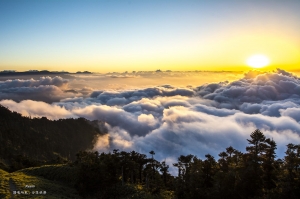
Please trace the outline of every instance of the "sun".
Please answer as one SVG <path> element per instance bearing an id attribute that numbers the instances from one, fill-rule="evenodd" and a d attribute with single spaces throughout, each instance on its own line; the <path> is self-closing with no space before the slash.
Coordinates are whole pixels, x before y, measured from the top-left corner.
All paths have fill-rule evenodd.
<path id="1" fill-rule="evenodd" d="M 248 58 L 246 62 L 248 66 L 251 66 L 253 68 L 261 68 L 266 66 L 269 65 L 270 61 L 268 57 L 264 55 L 258 54 L 256 55 L 252 55 L 252 56 Z"/>

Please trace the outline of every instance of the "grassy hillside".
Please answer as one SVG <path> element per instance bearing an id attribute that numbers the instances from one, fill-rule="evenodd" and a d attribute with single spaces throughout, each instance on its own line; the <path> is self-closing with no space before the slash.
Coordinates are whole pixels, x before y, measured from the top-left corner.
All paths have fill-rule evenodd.
<path id="1" fill-rule="evenodd" d="M 1 169 L 0 170 L 0 198 L 10 198 L 9 185 L 9 173 L 8 173 L 5 171 Z"/>
<path id="2" fill-rule="evenodd" d="M 47 165 L 39 167 L 34 167 L 25 169 L 10 173 L 0 169 L 0 198 L 9 199 L 13 196 L 14 198 L 23 199 L 27 198 L 42 199 L 58 199 L 56 198 L 65 199 L 80 199 L 82 198 L 74 188 L 74 182 L 76 182 L 77 172 L 77 168 L 67 165 L 60 164 L 62 165 Z M 169 199 L 174 198 L 173 192 L 169 191 L 162 191 L 159 196 L 152 196 L 143 186 L 139 185 L 129 184 L 125 184 L 124 186 L 118 185 L 114 186 L 109 190 L 109 194 L 110 198 L 129 199 Z M 29 195 L 21 194 L 13 194 L 12 190 L 13 191 L 28 191 Z M 46 191 L 46 194 L 32 194 L 32 191 Z M 34 185 L 36 188 L 26 188 L 26 185 Z M 102 198 L 98 195 L 94 195 L 95 198 Z M 88 196 L 88 198 L 93 198 L 92 196 Z"/>
<path id="3" fill-rule="evenodd" d="M 62 198 L 66 199 L 77 198 L 81 198 L 77 193 L 75 189 L 68 183 L 64 183 L 63 181 L 70 177 L 68 172 L 66 172 L 66 166 L 60 165 L 46 167 L 41 167 L 31 168 L 27 170 L 18 171 L 11 173 L 6 172 L 0 169 L 0 198 L 11 198 L 11 196 L 22 199 L 25 198 L 41 198 L 53 199 Z M 11 191 L 26 191 L 31 194 L 19 194 L 13 195 Z M 46 191 L 46 194 L 32 194 L 32 191 Z M 34 188 L 26 188 L 26 185 L 34 185 Z M 52 178 L 57 178 L 52 180 L 51 180 L 45 178 Z M 64 177 L 64 172 L 67 174 Z M 46 177 L 40 176 L 40 174 Z"/>
<path id="4" fill-rule="evenodd" d="M 75 167 L 70 166 L 63 164 L 59 164 L 57 165 L 46 165 L 39 167 L 33 167 L 24 169 L 19 171 L 27 175 L 42 177 L 49 180 L 62 182 L 69 185 L 73 187 L 75 182 L 76 182 L 78 174 L 78 169 Z"/>

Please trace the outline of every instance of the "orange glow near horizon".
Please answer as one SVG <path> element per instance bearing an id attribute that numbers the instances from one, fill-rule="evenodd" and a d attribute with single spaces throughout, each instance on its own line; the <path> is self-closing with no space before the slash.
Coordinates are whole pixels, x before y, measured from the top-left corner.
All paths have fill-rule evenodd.
<path id="1" fill-rule="evenodd" d="M 295 70 L 299 68 L 300 64 L 300 50 L 291 40 L 261 36 L 247 36 L 233 37 L 235 36 L 223 40 L 212 42 L 213 38 L 206 45 L 188 44 L 180 44 L 175 48 L 167 48 L 155 53 L 139 53 L 133 52 L 109 54 L 104 57 L 91 56 L 84 59 L 79 56 L 72 59 L 68 56 L 55 59 L 47 59 L 46 62 L 41 59 L 36 59 L 14 60 L 9 63 L 0 63 L 0 68 L 4 70 L 15 70 L 22 71 L 35 69 L 40 70 L 60 71 L 62 70 L 72 72 L 87 70 L 93 72 L 108 72 L 141 71 L 153 71 L 158 69 L 165 70 L 179 71 L 190 70 L 211 70 L 243 71 L 251 69 L 244 61 L 258 51 L 267 56 L 272 61 L 270 65 L 264 67 L 265 70 L 278 67 L 287 70 Z M 186 51 L 181 49 L 187 49 Z"/>
<path id="2" fill-rule="evenodd" d="M 0 60 L 0 68 L 4 70 L 16 70 L 20 71 L 31 70 L 41 70 L 60 71 L 62 70 L 72 72 L 87 70 L 87 71 L 104 73 L 108 72 L 141 71 L 170 70 L 174 71 L 195 70 L 222 71 L 220 70 L 233 71 L 245 71 L 254 67 L 250 67 L 245 62 L 246 59 L 255 54 L 261 54 L 265 55 L 271 60 L 271 64 L 263 68 L 265 70 L 273 69 L 278 67 L 287 70 L 297 70 L 300 65 L 300 49 L 294 37 L 290 37 L 273 34 L 273 35 L 265 33 L 248 34 L 243 30 L 231 30 L 235 34 L 227 35 L 212 35 L 206 38 L 194 38 L 173 44 L 169 44 L 160 48 L 158 47 L 151 49 L 138 49 L 133 48 L 126 51 L 122 50 L 110 51 L 106 52 L 103 56 L 96 49 L 89 54 L 85 52 L 76 56 L 67 52 L 63 55 L 43 58 L 43 56 L 34 58 L 29 55 L 19 59 Z"/>

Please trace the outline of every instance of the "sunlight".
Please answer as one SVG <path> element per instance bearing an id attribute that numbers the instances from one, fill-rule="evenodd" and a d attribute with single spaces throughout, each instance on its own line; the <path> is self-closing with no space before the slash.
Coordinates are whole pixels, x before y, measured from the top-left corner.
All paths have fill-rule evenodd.
<path id="1" fill-rule="evenodd" d="M 252 67 L 253 68 L 261 68 L 265 66 L 269 65 L 270 62 L 268 57 L 264 55 L 256 54 L 258 55 L 253 55 L 247 59 L 247 65 Z"/>

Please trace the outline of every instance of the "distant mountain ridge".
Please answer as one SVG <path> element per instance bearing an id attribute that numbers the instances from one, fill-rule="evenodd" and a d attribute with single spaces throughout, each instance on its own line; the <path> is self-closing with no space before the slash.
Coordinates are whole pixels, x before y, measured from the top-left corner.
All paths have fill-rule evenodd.
<path id="1" fill-rule="evenodd" d="M 34 75 L 38 74 L 42 75 L 55 74 L 72 74 L 72 73 L 65 71 L 52 71 L 44 70 L 40 71 L 36 70 L 23 71 L 23 72 L 12 70 L 3 70 L 5 71 L 0 71 L 0 75 L 30 75 Z M 86 71 L 77 71 L 76 74 L 92 74 L 92 72 Z"/>

